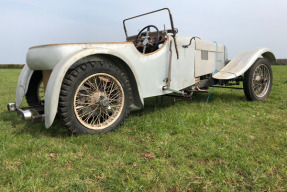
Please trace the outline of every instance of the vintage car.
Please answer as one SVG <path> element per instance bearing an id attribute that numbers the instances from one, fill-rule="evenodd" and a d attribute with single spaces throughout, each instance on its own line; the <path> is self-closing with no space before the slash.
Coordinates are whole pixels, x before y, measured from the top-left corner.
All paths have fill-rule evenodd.
<path id="1" fill-rule="evenodd" d="M 8 109 L 20 113 L 24 119 L 32 119 L 33 122 L 44 121 L 47 128 L 51 126 L 57 114 L 61 116 L 68 130 L 76 134 L 93 134 L 111 131 L 120 126 L 131 111 L 144 108 L 144 98 L 170 94 L 175 94 L 190 98 L 194 92 L 207 92 L 208 88 L 216 85 L 229 87 L 243 82 L 243 88 L 247 99 L 258 101 L 267 98 L 270 94 L 272 83 L 272 75 L 271 64 L 276 58 L 269 48 L 259 48 L 241 53 L 229 62 L 226 47 L 215 42 L 208 42 L 196 37 L 189 37 L 177 36 L 178 31 L 174 26 L 171 11 L 167 8 L 162 9 L 129 18 L 123 21 L 126 38 L 126 42 L 106 43 L 86 43 L 54 44 L 31 47 L 27 53 L 26 64 L 20 73 L 16 91 L 16 102 L 8 104 Z M 160 11 L 168 11 L 170 29 L 158 30 L 159 26 L 151 25 L 145 26 L 135 35 L 129 36 L 126 29 L 126 21 L 155 13 Z M 20 108 L 25 96 L 29 107 Z"/>

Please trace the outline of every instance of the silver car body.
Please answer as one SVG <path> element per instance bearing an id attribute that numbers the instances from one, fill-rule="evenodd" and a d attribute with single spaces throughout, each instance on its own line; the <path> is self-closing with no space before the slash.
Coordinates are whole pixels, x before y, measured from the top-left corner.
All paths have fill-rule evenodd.
<path id="1" fill-rule="evenodd" d="M 223 45 L 198 39 L 191 41 L 191 37 L 176 36 L 176 43 L 174 37 L 167 35 L 167 39 L 157 51 L 151 53 L 145 54 L 138 51 L 133 42 L 103 43 L 84 43 L 62 44 L 43 45 L 30 48 L 27 54 L 26 64 L 21 73 L 18 81 L 16 95 L 16 107 L 19 108 L 27 91 L 30 79 L 34 70 L 51 71 L 45 92 L 45 104 L 44 108 L 45 114 L 45 125 L 47 128 L 51 126 L 55 118 L 57 112 L 60 92 L 63 80 L 69 69 L 72 69 L 88 61 L 105 61 L 123 65 L 130 71 L 134 81 L 134 87 L 137 93 L 138 103 L 133 103 L 131 108 L 135 109 L 142 108 L 144 104 L 144 98 L 167 94 L 174 90 L 179 91 L 195 85 L 196 78 L 213 73 L 213 78 L 218 79 L 232 79 L 241 75 L 248 70 L 258 57 L 265 57 L 271 60 L 275 60 L 275 57 L 271 50 L 266 48 L 260 48 L 241 53 L 228 63 L 226 47 Z M 166 79 L 170 77 L 170 88 L 168 91 L 162 88 L 167 85 Z M 171 43 L 177 45 L 177 51 L 175 46 L 171 46 Z"/>

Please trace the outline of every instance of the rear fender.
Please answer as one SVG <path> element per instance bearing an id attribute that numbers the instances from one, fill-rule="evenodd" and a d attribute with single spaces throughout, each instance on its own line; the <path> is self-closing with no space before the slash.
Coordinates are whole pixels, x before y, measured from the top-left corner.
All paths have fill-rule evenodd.
<path id="1" fill-rule="evenodd" d="M 220 70 L 215 74 L 213 76 L 214 79 L 224 79 L 226 80 L 236 78 L 241 75 L 245 73 L 253 64 L 257 59 L 261 56 L 268 59 L 272 61 L 276 61 L 276 59 L 274 55 L 270 49 L 266 48 L 259 48 L 249 51 L 243 52 L 238 55 L 228 63 L 225 67 Z"/>
<path id="2" fill-rule="evenodd" d="M 16 107 L 18 108 L 20 107 L 27 92 L 30 80 L 32 75 L 34 71 L 30 69 L 29 68 L 27 65 L 25 65 L 20 74 L 17 85 L 16 94 Z"/>
<path id="3" fill-rule="evenodd" d="M 55 67 L 53 70 L 49 79 L 45 93 L 45 124 L 46 128 L 49 128 L 52 124 L 55 118 L 57 112 L 60 92 L 63 79 L 64 79 L 65 75 L 70 68 L 80 60 L 89 56 L 94 55 L 94 57 L 98 57 L 101 58 L 101 56 L 96 56 L 99 54 L 113 55 L 114 56 L 120 58 L 125 62 L 126 62 L 131 69 L 132 72 L 134 73 L 137 84 L 137 86 L 141 100 L 143 103 L 143 98 L 141 93 L 140 90 L 140 85 L 134 70 L 133 70 L 132 66 L 129 61 L 125 56 L 121 55 L 115 51 L 110 49 L 102 48 L 98 48 L 96 49 L 87 49 L 81 50 L 66 57 L 59 61 L 59 62 Z"/>

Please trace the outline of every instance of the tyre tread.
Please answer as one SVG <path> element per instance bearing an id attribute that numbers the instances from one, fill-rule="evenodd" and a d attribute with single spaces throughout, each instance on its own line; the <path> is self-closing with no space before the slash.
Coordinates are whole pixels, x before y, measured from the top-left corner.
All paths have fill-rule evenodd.
<path id="1" fill-rule="evenodd" d="M 60 94 L 59 108 L 60 114 L 62 118 L 67 129 L 74 134 L 95 134 L 102 133 L 110 131 L 113 131 L 124 123 L 125 118 L 129 116 L 130 110 L 130 105 L 133 99 L 132 95 L 132 91 L 131 84 L 126 74 L 115 65 L 113 64 L 100 61 L 92 61 L 83 64 L 74 69 L 67 73 L 63 81 L 63 82 Z M 69 110 L 69 106 L 74 102 L 69 100 L 69 90 L 74 86 L 75 82 L 77 82 L 80 75 L 88 72 L 92 70 L 98 68 L 102 68 L 105 70 L 113 71 L 116 75 L 117 74 L 123 78 L 126 87 L 128 98 L 128 102 L 127 106 L 125 110 L 123 109 L 124 117 L 118 124 L 111 128 L 107 128 L 100 130 L 93 130 L 86 128 L 80 128 L 75 126 Z"/>

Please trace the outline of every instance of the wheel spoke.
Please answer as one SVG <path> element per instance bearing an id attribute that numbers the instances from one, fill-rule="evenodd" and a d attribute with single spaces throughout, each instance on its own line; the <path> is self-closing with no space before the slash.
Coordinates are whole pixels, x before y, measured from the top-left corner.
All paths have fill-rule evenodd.
<path id="1" fill-rule="evenodd" d="M 82 87 L 81 85 L 81 90 L 82 90 L 88 93 L 89 97 L 92 93 L 90 90 L 89 91 L 87 87 L 83 85 Z"/>
<path id="2" fill-rule="evenodd" d="M 116 94 L 110 96 L 109 99 L 114 99 L 120 97 L 122 95 L 121 92 L 117 92 Z"/>
<path id="3" fill-rule="evenodd" d="M 89 114 L 84 120 L 86 122 L 90 119 L 93 114 L 94 111 L 90 111 L 92 112 L 90 113 Z"/>
<path id="4" fill-rule="evenodd" d="M 96 84 L 94 84 L 89 80 L 88 82 L 87 80 L 87 85 L 89 85 L 93 90 L 94 91 L 98 91 L 98 88 Z"/>
<path id="5" fill-rule="evenodd" d="M 90 111 L 89 111 L 85 113 L 83 113 L 80 115 L 79 116 L 80 118 L 84 118 L 83 117 L 94 112 L 94 110 Z"/>

